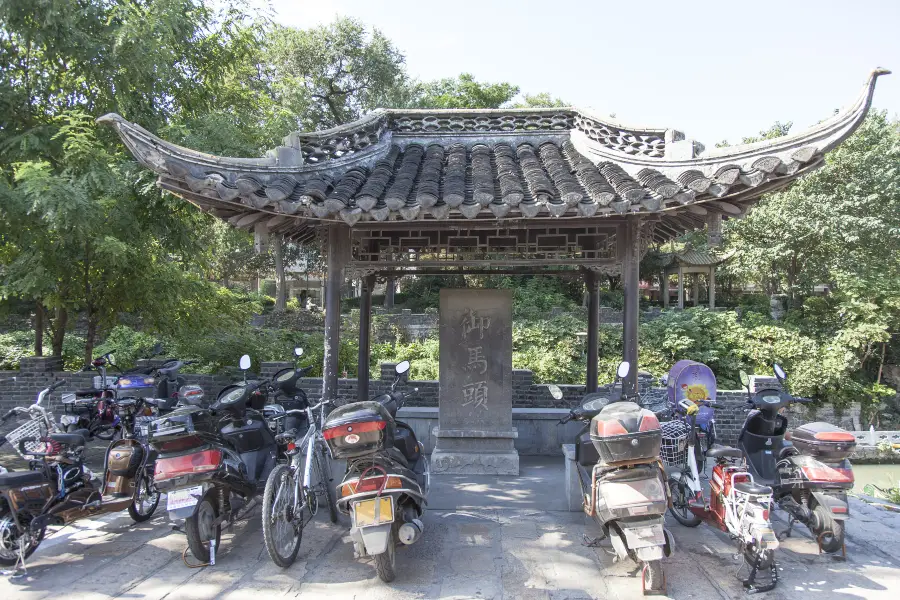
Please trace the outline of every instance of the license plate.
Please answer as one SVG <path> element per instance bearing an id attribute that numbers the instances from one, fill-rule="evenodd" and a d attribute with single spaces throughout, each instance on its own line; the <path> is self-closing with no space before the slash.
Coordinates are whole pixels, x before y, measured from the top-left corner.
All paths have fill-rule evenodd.
<path id="1" fill-rule="evenodd" d="M 354 522 L 357 527 L 365 527 L 394 522 L 392 496 L 384 497 L 356 502 L 354 505 Z"/>
<path id="2" fill-rule="evenodd" d="M 665 542 L 665 536 L 662 524 L 654 525 L 636 528 L 624 528 L 629 548 L 633 549 L 638 548 L 663 545 Z"/>
<path id="3" fill-rule="evenodd" d="M 171 511 L 196 505 L 199 501 L 203 494 L 203 490 L 202 486 L 196 486 L 194 487 L 171 491 L 167 495 L 167 510 Z"/>

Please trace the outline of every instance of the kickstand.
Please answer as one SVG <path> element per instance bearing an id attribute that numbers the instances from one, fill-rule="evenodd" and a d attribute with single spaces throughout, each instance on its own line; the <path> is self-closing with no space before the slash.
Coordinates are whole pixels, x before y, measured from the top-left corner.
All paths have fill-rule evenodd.
<path id="1" fill-rule="evenodd" d="M 585 534 L 582 534 L 583 540 L 582 545 L 586 547 L 593 548 L 597 548 L 601 547 L 601 543 L 605 536 L 594 538 L 589 537 Z"/>
<path id="2" fill-rule="evenodd" d="M 840 561 L 847 561 L 846 544 L 842 540 L 841 552 L 841 556 L 832 555 L 832 559 Z M 822 546 L 822 542 L 821 539 L 824 533 L 816 538 L 817 543 L 820 556 L 824 553 Z"/>
<path id="3" fill-rule="evenodd" d="M 0 574 L 8 577 L 13 580 L 21 578 L 27 575 L 27 569 L 25 561 L 25 552 L 26 546 L 24 541 L 25 537 L 23 536 L 18 539 L 17 560 L 13 570 L 3 570 Z"/>

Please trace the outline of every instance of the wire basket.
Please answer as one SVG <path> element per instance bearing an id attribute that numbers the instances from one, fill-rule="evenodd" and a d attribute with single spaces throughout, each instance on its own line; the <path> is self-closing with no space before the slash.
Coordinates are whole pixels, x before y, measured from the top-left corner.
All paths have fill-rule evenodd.
<path id="1" fill-rule="evenodd" d="M 6 439 L 16 452 L 23 458 L 27 458 L 30 453 L 37 452 L 43 452 L 46 446 L 45 442 L 41 441 L 34 441 L 26 442 L 24 445 L 26 451 L 23 455 L 19 447 L 19 441 L 23 439 L 34 438 L 41 440 L 49 433 L 42 417 L 32 419 L 6 434 Z"/>
<path id="2" fill-rule="evenodd" d="M 677 467 L 683 467 L 687 462 L 687 456 L 688 446 L 687 442 L 690 431 L 690 426 L 679 420 L 661 423 L 662 440 L 660 452 L 660 458 L 666 466 Z"/>

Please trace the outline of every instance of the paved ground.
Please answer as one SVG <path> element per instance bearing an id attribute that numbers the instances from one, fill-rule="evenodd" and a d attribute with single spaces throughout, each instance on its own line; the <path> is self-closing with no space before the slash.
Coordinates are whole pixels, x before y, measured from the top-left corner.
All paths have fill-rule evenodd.
<path id="1" fill-rule="evenodd" d="M 45 541 L 29 562 L 29 577 L 17 582 L 0 579 L 0 598 L 28 600 L 42 598 L 229 598 L 272 597 L 386 599 L 428 598 L 525 599 L 641 598 L 640 585 L 633 563 L 613 563 L 610 547 L 586 548 L 582 536 L 598 534 L 592 523 L 581 514 L 564 512 L 563 458 L 557 459 L 523 459 L 522 477 L 435 477 L 424 537 L 418 544 L 398 550 L 398 579 L 390 586 L 377 580 L 371 560 L 355 559 L 347 534 L 348 520 L 332 525 L 321 515 L 306 530 L 297 563 L 282 571 L 270 561 L 263 545 L 258 514 L 226 531 L 216 566 L 192 570 L 182 563 L 185 536 L 171 530 L 164 512 L 146 524 L 134 525 L 126 515 L 114 515 L 64 528 Z M 766 598 L 813 598 L 827 600 L 895 598 L 900 587 L 900 516 L 854 501 L 846 563 L 819 555 L 806 530 L 800 530 L 778 550 L 782 581 Z M 732 559 L 733 546 L 725 536 L 705 526 L 688 529 L 670 522 L 677 544 L 676 554 L 666 562 L 669 598 L 741 598 L 745 595 L 734 574 L 739 564 Z"/>

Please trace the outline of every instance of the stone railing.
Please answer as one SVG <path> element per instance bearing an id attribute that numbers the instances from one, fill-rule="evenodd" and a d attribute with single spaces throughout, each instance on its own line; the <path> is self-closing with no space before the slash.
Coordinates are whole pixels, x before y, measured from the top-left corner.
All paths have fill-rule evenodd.
<path id="1" fill-rule="evenodd" d="M 534 383 L 532 370 L 512 370 L 513 410 L 519 412 L 520 417 L 533 425 L 532 437 L 539 438 L 528 442 L 532 448 L 545 448 L 547 439 L 556 439 L 555 421 L 570 408 L 580 404 L 585 389 L 584 385 L 560 385 L 564 397 L 554 400 L 545 384 Z M 68 382 L 53 394 L 49 405 L 56 408 L 61 394 L 79 389 L 91 388 L 95 372 L 63 372 L 57 359 L 31 357 L 20 360 L 20 371 L 0 371 L 0 379 L 16 376 L 16 382 L 0 383 L 0 410 L 33 402 L 38 392 L 57 378 L 65 378 Z M 746 416 L 746 392 L 719 390 L 716 399 L 726 407 L 717 411 L 716 422 L 720 443 L 734 444 Z M 808 409 L 797 405 L 792 407 L 789 416 L 792 428 L 810 421 L 827 421 L 851 431 L 860 431 L 860 406 L 854 404 L 845 411 L 838 411 L 829 406 Z M 436 409 L 439 401 L 439 381 L 409 381 L 404 387 L 408 391 L 418 387 L 418 392 L 411 393 L 407 404 L 409 408 Z M 224 375 L 183 374 L 187 383 L 201 385 L 209 398 L 214 398 L 222 388 L 237 378 Z M 665 405 L 666 388 L 655 387 L 653 379 L 641 378 L 639 382 L 643 403 L 657 411 Z M 370 397 L 387 392 L 394 377 L 394 364 L 383 363 L 369 387 Z M 357 397 L 357 379 L 340 379 L 338 385 L 338 403 L 354 402 Z M 312 398 L 320 397 L 322 385 L 321 378 L 303 378 L 299 386 Z M 293 364 L 288 362 L 264 362 L 259 375 L 267 379 L 279 370 Z M 419 416 L 424 419 L 437 418 L 437 410 L 423 410 Z"/>

